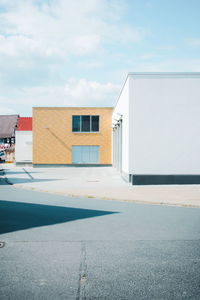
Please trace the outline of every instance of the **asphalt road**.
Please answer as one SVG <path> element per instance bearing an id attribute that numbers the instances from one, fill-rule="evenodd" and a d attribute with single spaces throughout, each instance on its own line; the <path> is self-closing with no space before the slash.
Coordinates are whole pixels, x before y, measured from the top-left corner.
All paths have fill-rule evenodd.
<path id="1" fill-rule="evenodd" d="M 0 299 L 28 300 L 35 299 L 147 299 L 200 299 L 200 208 L 187 208 L 153 205 L 149 205 L 91 199 L 79 199 L 19 189 L 12 187 L 1 181 L 0 190 L 0 240 L 5 242 L 5 246 L 0 249 Z"/>

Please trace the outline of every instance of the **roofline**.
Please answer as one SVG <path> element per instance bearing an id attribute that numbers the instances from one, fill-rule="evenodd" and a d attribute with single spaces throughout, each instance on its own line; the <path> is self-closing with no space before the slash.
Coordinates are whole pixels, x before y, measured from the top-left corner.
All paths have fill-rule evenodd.
<path id="1" fill-rule="evenodd" d="M 115 106 L 111 107 L 110 106 L 108 107 L 95 107 L 97 106 L 89 107 L 76 107 L 72 106 L 70 107 L 62 106 L 64 107 L 60 106 L 56 107 L 55 105 L 55 107 L 47 106 L 46 107 L 44 106 L 42 107 L 31 107 L 34 109 L 39 109 L 43 108 L 48 109 L 53 109 L 57 108 L 62 109 L 113 109 L 114 107 Z"/>
<path id="2" fill-rule="evenodd" d="M 129 72 L 127 76 L 200 76 L 200 72 Z"/>
<path id="3" fill-rule="evenodd" d="M 121 96 L 123 90 L 125 86 L 129 76 L 130 75 L 133 73 L 128 73 L 126 76 L 124 83 L 121 89 L 118 97 L 114 107 L 114 109 L 117 105 Z"/>
<path id="4" fill-rule="evenodd" d="M 0 117 L 4 117 L 13 116 L 17 116 L 19 119 L 19 114 L 3 114 L 5 115 L 0 115 Z"/>
<path id="5" fill-rule="evenodd" d="M 139 76 L 143 77 L 154 76 L 160 77 L 167 77 L 167 76 L 172 78 L 173 77 L 200 77 L 200 72 L 128 72 L 125 79 L 124 83 L 121 89 L 118 97 L 114 107 L 115 108 L 120 98 L 125 85 L 127 81 L 130 76 L 141 77 Z"/>
<path id="6" fill-rule="evenodd" d="M 30 130 L 25 129 L 27 130 L 21 129 L 16 129 L 17 132 L 22 132 L 26 131 L 31 132 L 34 130 L 30 129 L 32 130 L 28 129 Z"/>

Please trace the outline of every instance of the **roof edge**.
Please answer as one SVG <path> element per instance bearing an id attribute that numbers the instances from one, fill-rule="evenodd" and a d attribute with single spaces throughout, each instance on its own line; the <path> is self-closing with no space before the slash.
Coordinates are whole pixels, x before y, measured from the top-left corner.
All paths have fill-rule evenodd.
<path id="1" fill-rule="evenodd" d="M 133 76 L 138 77 L 136 76 L 142 77 L 149 76 L 153 76 L 170 77 L 198 77 L 200 76 L 200 72 L 129 72 L 127 76 Z"/>
<path id="2" fill-rule="evenodd" d="M 77 107 L 71 106 L 73 107 L 57 106 L 43 106 L 41 107 L 31 107 L 34 109 L 45 109 L 43 108 L 48 109 L 113 109 L 114 107 L 115 106 L 109 107 L 111 106 L 107 107 L 88 107 L 90 106 L 86 107 Z"/>
<path id="3" fill-rule="evenodd" d="M 9 117 L 7 116 L 11 117 L 9 116 L 15 116 L 19 118 L 19 114 L 0 114 L 0 117 Z"/>

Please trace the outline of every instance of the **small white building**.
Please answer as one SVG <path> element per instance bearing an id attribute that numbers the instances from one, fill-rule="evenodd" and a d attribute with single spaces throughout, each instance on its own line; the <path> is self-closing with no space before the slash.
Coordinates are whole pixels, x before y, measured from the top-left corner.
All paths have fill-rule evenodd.
<path id="1" fill-rule="evenodd" d="M 32 118 L 30 117 L 20 117 L 18 120 L 18 124 L 17 129 L 15 133 L 15 162 L 16 164 L 25 163 L 32 163 Z"/>
<path id="2" fill-rule="evenodd" d="M 122 172 L 122 176 L 134 184 L 177 184 L 200 183 L 200 73 L 130 73 L 128 75 L 113 113 L 113 165 Z"/>

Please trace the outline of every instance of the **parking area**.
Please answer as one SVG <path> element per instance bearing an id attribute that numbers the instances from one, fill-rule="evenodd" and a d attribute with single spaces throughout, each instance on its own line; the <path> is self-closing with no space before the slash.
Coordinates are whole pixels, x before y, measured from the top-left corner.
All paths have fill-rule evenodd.
<path id="1" fill-rule="evenodd" d="M 51 168 L 47 167 L 39 168 L 34 168 L 31 166 L 25 166 L 19 167 L 12 164 L 1 164 L 5 172 L 7 179 L 16 187 L 59 194 L 69 196 L 73 196 L 123 201 L 173 205 L 184 206 L 200 207 L 200 185 L 181 185 L 133 186 L 123 180 L 120 174 L 112 167 L 55 167 Z"/>

